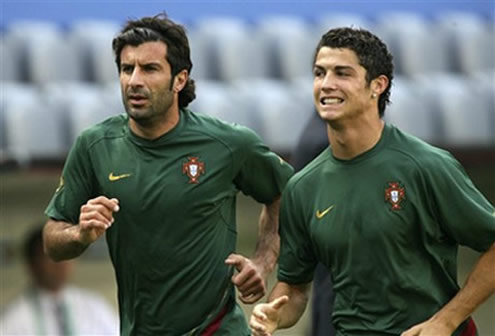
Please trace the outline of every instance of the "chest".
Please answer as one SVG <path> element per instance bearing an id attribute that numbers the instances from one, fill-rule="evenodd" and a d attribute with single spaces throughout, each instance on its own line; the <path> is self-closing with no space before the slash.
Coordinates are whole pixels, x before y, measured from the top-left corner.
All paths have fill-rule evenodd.
<path id="1" fill-rule="evenodd" d="M 418 213 L 420 208 L 424 206 L 423 190 L 420 176 L 413 169 L 400 166 L 385 166 L 372 169 L 362 169 L 330 171 L 323 174 L 319 179 L 323 181 L 313 194 L 312 200 L 308 205 L 305 215 L 309 224 L 308 229 L 317 253 L 323 256 L 345 254 L 355 250 L 370 251 L 383 246 L 398 244 L 409 244 L 418 234 Z"/>
<path id="2" fill-rule="evenodd" d="M 232 160 L 229 152 L 214 142 L 189 145 L 179 143 L 157 148 L 141 148 L 129 143 L 124 143 L 104 151 L 106 155 L 98 155 L 94 163 L 99 193 L 111 198 L 115 197 L 119 200 L 121 207 L 136 214 L 143 214 L 153 209 L 160 209 L 162 213 L 178 213 L 188 205 L 201 208 L 211 206 L 223 197 L 234 192 L 232 181 Z"/>

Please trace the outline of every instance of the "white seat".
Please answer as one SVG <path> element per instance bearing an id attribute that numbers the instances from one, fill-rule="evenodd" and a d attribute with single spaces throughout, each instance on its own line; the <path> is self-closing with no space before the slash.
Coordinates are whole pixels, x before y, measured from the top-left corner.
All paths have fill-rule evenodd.
<path id="1" fill-rule="evenodd" d="M 434 100 L 434 105 L 438 113 L 440 125 L 443 137 L 443 143 L 456 146 L 471 146 L 488 145 L 493 143 L 493 111 L 490 111 L 489 99 L 480 91 L 476 89 L 473 81 L 463 75 L 448 73 L 443 73 L 439 74 L 431 74 L 418 77 L 416 82 L 418 86 L 423 88 Z"/>
<path id="2" fill-rule="evenodd" d="M 21 72 L 21 65 L 19 61 L 20 54 L 16 52 L 13 45 L 14 43 L 12 39 L 7 36 L 3 31 L 0 36 L 0 81 L 20 81 L 22 77 Z"/>
<path id="3" fill-rule="evenodd" d="M 312 73 L 312 69 L 313 53 L 319 38 L 314 32 L 313 26 L 309 24 L 299 17 L 280 16 L 264 17 L 258 20 L 255 38 L 258 39 L 261 46 L 257 53 L 265 52 L 269 77 L 277 79 L 289 80 L 305 76 L 311 77 Z"/>
<path id="4" fill-rule="evenodd" d="M 493 22 L 488 22 L 480 16 L 471 13 L 459 12 L 446 12 L 437 18 L 436 24 L 433 29 L 439 32 L 443 35 L 442 39 L 448 42 L 448 49 L 450 53 L 453 66 L 453 70 L 467 74 L 474 73 L 478 71 L 495 67 L 495 34 Z"/>
<path id="5" fill-rule="evenodd" d="M 32 85 L 18 84 L 9 84 L 3 83 L 3 89 L 2 101 L 5 124 L 6 136 L 6 155 L 21 164 L 29 164 L 32 160 L 41 159 L 60 159 L 65 155 L 67 148 L 66 144 L 63 140 L 60 110 L 50 108 L 45 96 L 40 92 L 38 88 Z"/>
<path id="6" fill-rule="evenodd" d="M 293 92 L 290 85 L 285 81 L 265 79 L 256 79 L 254 80 L 247 80 L 237 81 L 233 83 L 234 95 L 239 96 L 242 100 L 241 104 L 249 108 L 248 113 L 255 114 L 260 121 L 260 128 L 259 133 L 261 136 L 271 148 L 282 153 L 290 153 L 293 149 L 300 135 L 307 120 L 311 116 L 307 112 L 307 105 L 304 104 L 304 100 L 298 98 Z"/>
<path id="7" fill-rule="evenodd" d="M 397 126 L 402 130 L 418 137 L 425 141 L 435 143 L 441 140 L 437 122 L 435 118 L 434 111 L 432 107 L 431 98 L 427 96 L 426 92 L 416 85 L 412 80 L 407 77 L 402 76 L 397 76 L 394 80 L 390 95 L 391 104 L 387 106 L 384 116 L 384 120 Z"/>
<path id="8" fill-rule="evenodd" d="M 8 42 L 13 51 L 15 57 L 18 57 L 19 66 L 24 73 L 21 74 L 21 79 L 33 82 L 38 84 L 42 84 L 48 81 L 67 80 L 79 80 L 81 77 L 75 52 L 67 42 L 66 37 L 60 27 L 53 23 L 49 22 L 27 21 L 19 21 L 9 25 L 8 38 Z"/>
<path id="9" fill-rule="evenodd" d="M 263 54 L 259 49 L 256 39 L 252 35 L 252 29 L 248 24 L 241 20 L 236 18 L 220 17 L 209 17 L 198 21 L 195 26 L 195 31 L 192 42 L 194 43 L 193 56 L 193 60 L 197 61 L 199 57 L 203 58 L 202 62 L 198 62 L 198 68 L 202 67 L 203 77 L 212 80 L 220 80 L 231 81 L 242 78 L 250 78 L 263 76 L 265 72 L 262 58 Z"/>
<path id="10" fill-rule="evenodd" d="M 223 120 L 229 122 L 237 123 L 250 128 L 258 132 L 260 129 L 260 121 L 255 113 L 251 112 L 248 106 L 229 84 L 219 81 L 197 80 L 196 87 L 197 98 L 190 104 L 189 108 L 195 112 L 204 113 Z"/>
<path id="11" fill-rule="evenodd" d="M 451 68 L 448 57 L 447 42 L 443 37 L 443 35 L 432 28 L 432 24 L 422 16 L 409 12 L 386 12 L 378 18 L 375 28 L 375 32 L 388 46 L 394 58 L 395 72 L 398 75 L 402 75 L 413 76 L 417 74 L 434 72 L 447 71 Z"/>
<path id="12" fill-rule="evenodd" d="M 114 98 L 109 94 L 110 88 L 102 85 L 98 85 L 80 82 L 57 82 L 43 87 L 43 94 L 50 98 L 50 105 L 63 111 L 64 118 L 63 122 L 65 128 L 64 137 L 66 145 L 71 146 L 79 134 L 87 128 L 113 115 L 120 113 L 122 109 L 115 110 L 117 105 L 112 105 L 112 100 L 115 104 Z"/>
<path id="13" fill-rule="evenodd" d="M 84 79 L 102 84 L 118 80 L 118 73 L 112 48 L 112 40 L 118 34 L 120 27 L 117 23 L 112 21 L 86 20 L 81 20 L 73 23 L 69 32 L 69 42 L 73 49 L 77 51 L 80 56 L 80 64 L 84 73 Z"/>

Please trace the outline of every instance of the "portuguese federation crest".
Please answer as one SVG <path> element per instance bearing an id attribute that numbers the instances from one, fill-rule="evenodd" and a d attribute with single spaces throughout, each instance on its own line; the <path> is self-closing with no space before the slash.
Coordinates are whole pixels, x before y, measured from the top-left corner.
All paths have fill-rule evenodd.
<path id="1" fill-rule="evenodd" d="M 392 205 L 391 210 L 398 210 L 402 209 L 400 204 L 405 198 L 405 191 L 404 187 L 401 186 L 399 182 L 388 182 L 388 188 L 385 189 L 385 199 L 386 203 L 387 201 Z"/>
<path id="2" fill-rule="evenodd" d="M 188 161 L 183 164 L 182 167 L 182 173 L 187 175 L 189 178 L 189 183 L 195 183 L 195 184 L 199 183 L 199 176 L 205 173 L 205 166 L 204 162 L 198 161 L 200 159 L 197 157 L 188 157 Z"/>

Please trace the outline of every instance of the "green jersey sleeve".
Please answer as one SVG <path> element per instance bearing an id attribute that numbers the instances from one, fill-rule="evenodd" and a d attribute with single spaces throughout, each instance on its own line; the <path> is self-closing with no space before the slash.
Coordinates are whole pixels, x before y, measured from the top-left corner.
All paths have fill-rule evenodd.
<path id="1" fill-rule="evenodd" d="M 244 127 L 237 125 L 237 132 L 242 136 L 241 140 L 234 153 L 234 158 L 235 172 L 234 182 L 237 188 L 247 195 L 252 197 L 257 201 L 261 203 L 270 203 L 281 193 L 287 182 L 293 173 L 293 168 L 283 159 L 268 148 L 256 133 Z"/>
<path id="2" fill-rule="evenodd" d="M 311 244 L 311 239 L 308 228 L 306 227 L 308 220 L 304 218 L 305 214 L 304 210 L 300 208 L 300 205 L 305 203 L 295 199 L 294 190 L 289 187 L 284 191 L 282 199 L 280 215 L 280 224 L 279 229 L 281 240 L 278 274 L 278 279 L 284 282 L 294 284 L 299 284 L 311 282 L 313 278 L 314 271 L 318 261 Z"/>
<path id="3" fill-rule="evenodd" d="M 480 192 L 469 178 L 459 162 L 447 152 L 443 152 L 441 156 L 426 164 L 427 168 L 425 174 L 426 186 L 429 190 L 430 200 L 435 215 L 442 228 L 449 237 L 462 245 L 466 245 L 480 252 L 485 251 L 495 242 L 495 211 L 493 206 Z"/>
<path id="4" fill-rule="evenodd" d="M 87 202 L 90 198 L 95 197 L 94 184 L 95 179 L 94 174 L 91 168 L 91 161 L 88 154 L 88 146 L 84 137 L 80 136 L 76 141 L 67 158 L 61 176 L 59 185 L 45 211 L 46 215 L 51 218 L 72 223 L 77 224 L 79 220 L 80 207 Z"/>

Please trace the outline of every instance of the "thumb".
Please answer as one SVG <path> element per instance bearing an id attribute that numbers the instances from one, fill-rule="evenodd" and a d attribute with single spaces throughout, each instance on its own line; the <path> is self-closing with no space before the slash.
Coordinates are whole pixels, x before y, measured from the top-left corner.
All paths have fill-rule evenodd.
<path id="1" fill-rule="evenodd" d="M 246 262 L 245 258 L 243 256 L 236 254 L 230 254 L 226 260 L 225 259 L 225 264 L 234 266 L 238 271 L 242 270 Z"/>
<path id="2" fill-rule="evenodd" d="M 270 304 L 272 308 L 277 310 L 283 307 L 284 305 L 288 303 L 289 299 L 290 298 L 286 295 L 282 295 L 284 296 L 279 297 L 270 303 Z"/>

